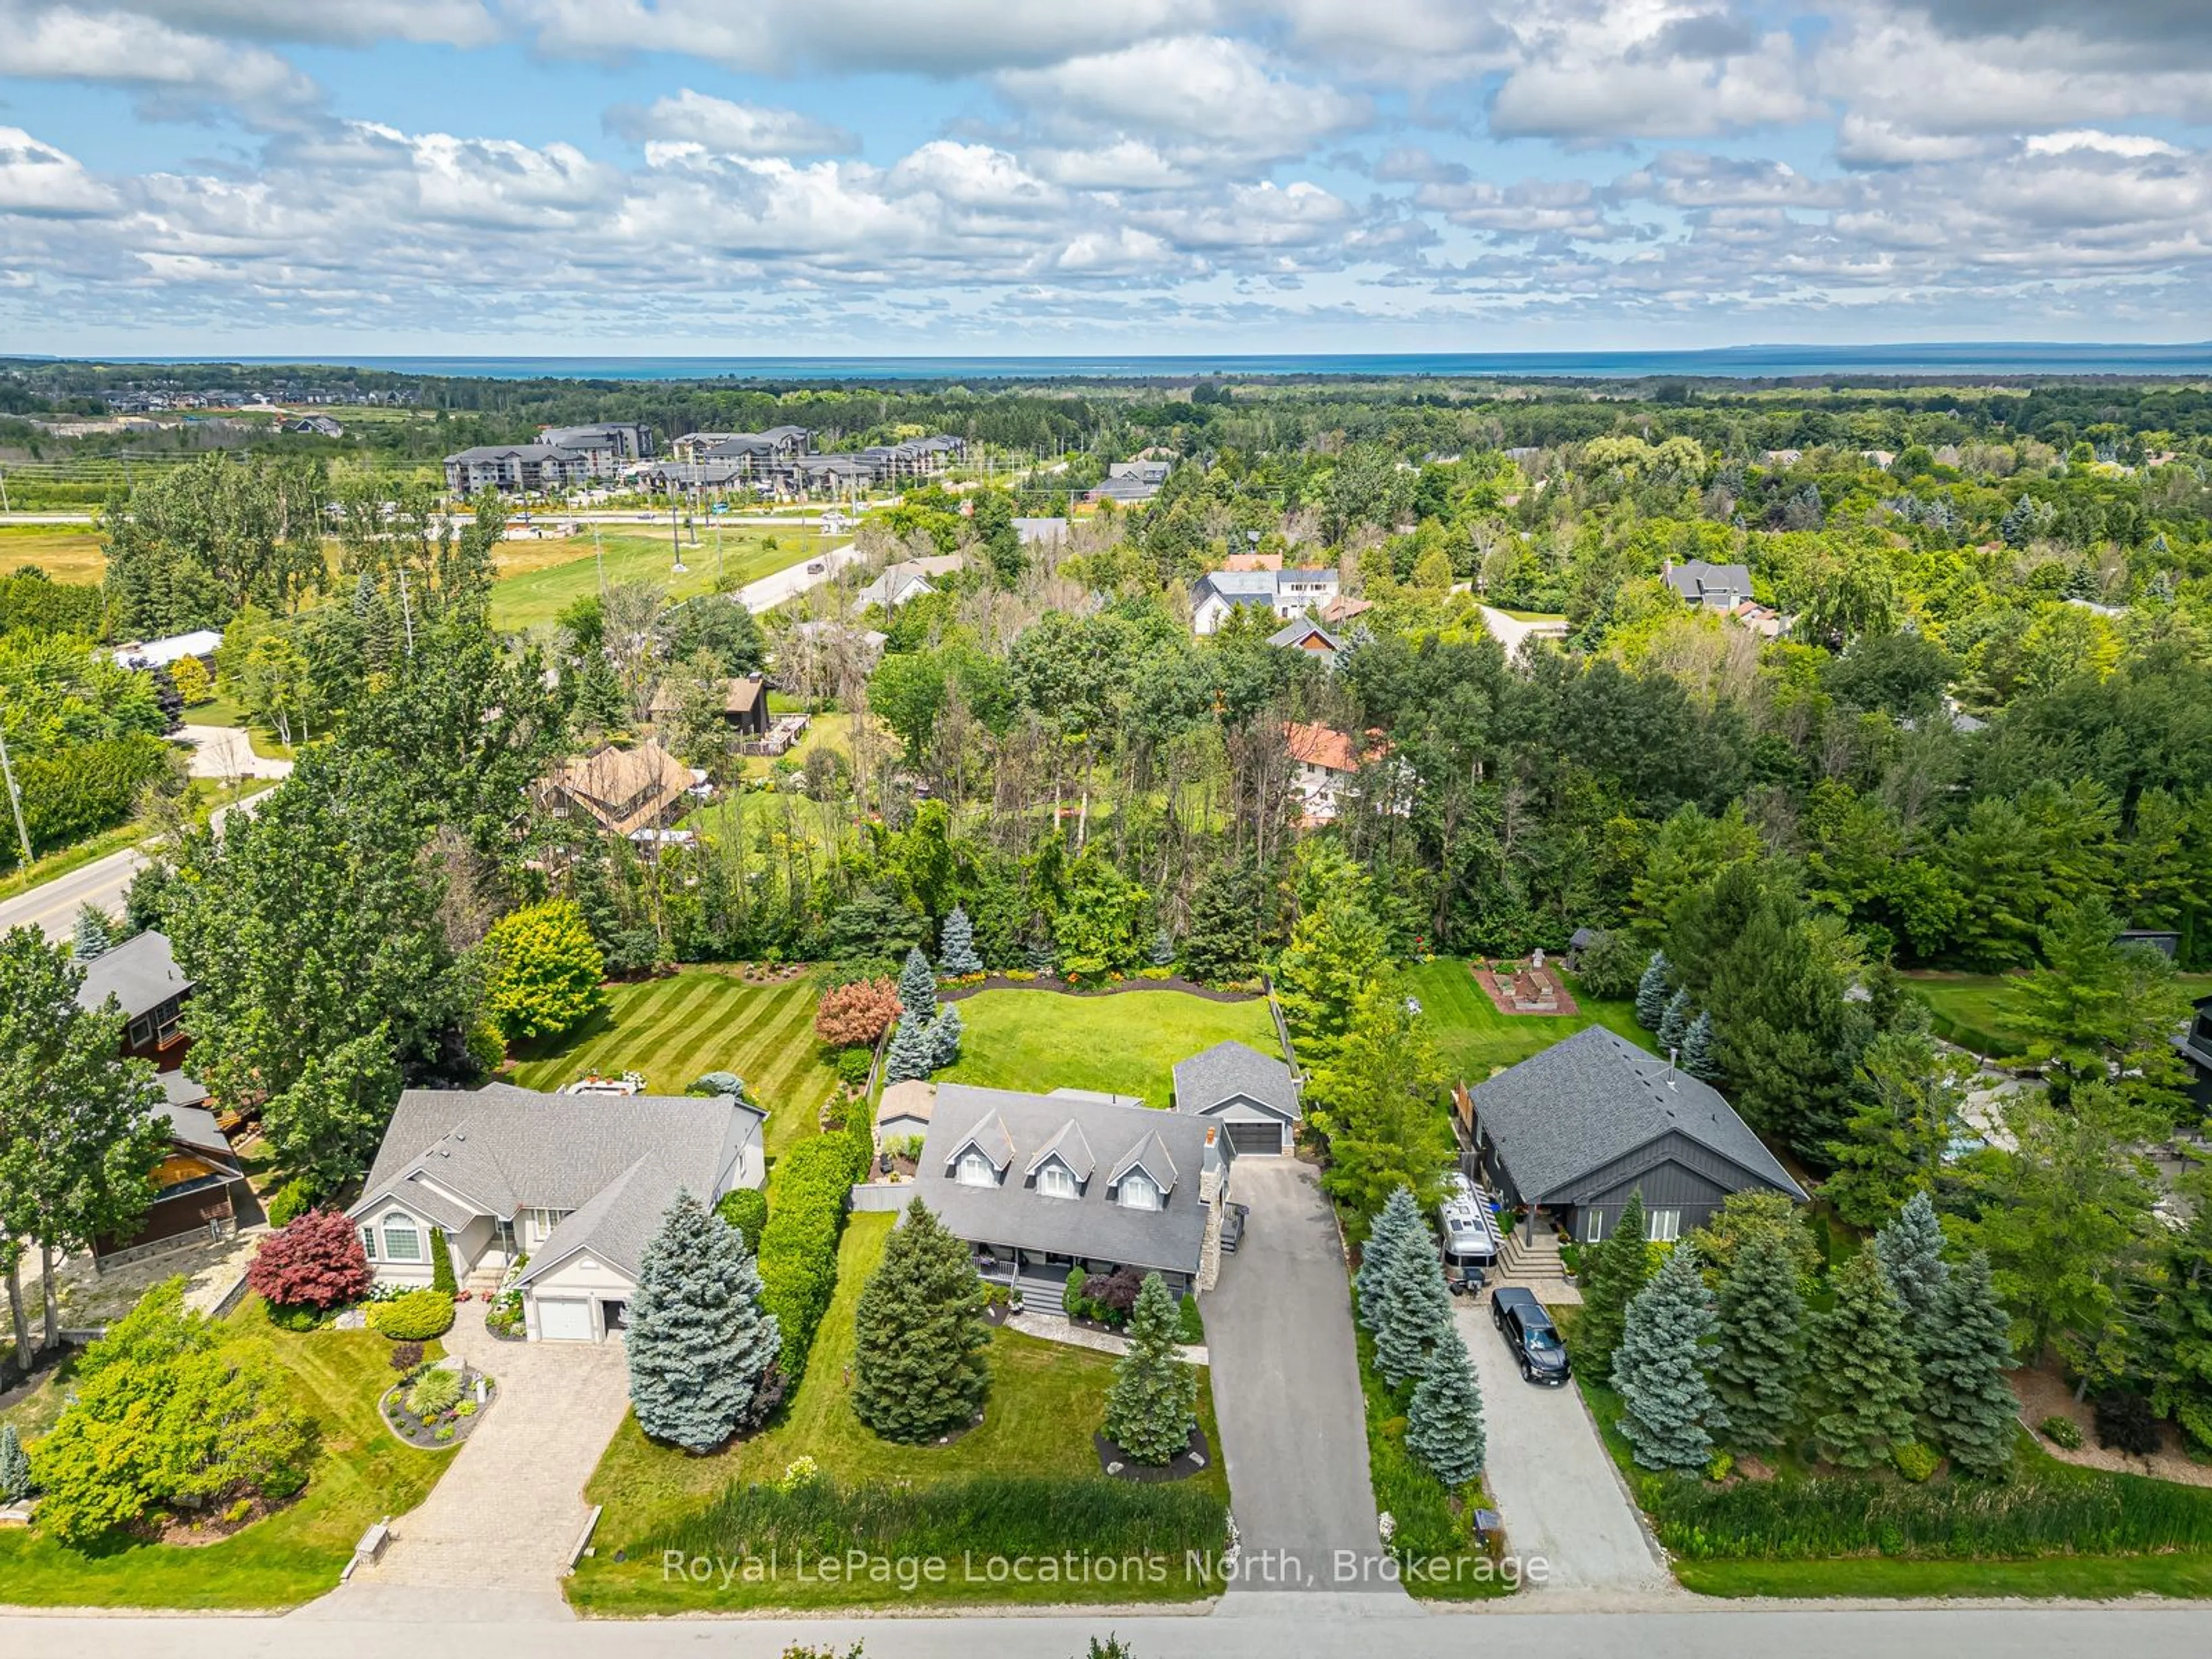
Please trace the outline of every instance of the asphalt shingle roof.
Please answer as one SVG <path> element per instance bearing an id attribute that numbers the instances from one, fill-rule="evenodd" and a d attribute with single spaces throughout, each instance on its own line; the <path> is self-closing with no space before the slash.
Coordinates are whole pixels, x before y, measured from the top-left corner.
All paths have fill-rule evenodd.
<path id="1" fill-rule="evenodd" d="M 190 990 L 192 982 L 178 969 L 169 940 L 161 933 L 149 930 L 118 945 L 84 965 L 84 976 L 76 995 L 81 1007 L 96 1012 L 112 994 L 128 1018 L 137 1017 Z"/>
<path id="2" fill-rule="evenodd" d="M 1173 1069 L 1176 1108 L 1180 1113 L 1205 1115 L 1229 1100 L 1243 1097 L 1281 1115 L 1288 1121 L 1296 1122 L 1301 1115 L 1297 1090 L 1289 1067 L 1283 1061 L 1235 1040 L 1227 1040 L 1176 1064 Z"/>

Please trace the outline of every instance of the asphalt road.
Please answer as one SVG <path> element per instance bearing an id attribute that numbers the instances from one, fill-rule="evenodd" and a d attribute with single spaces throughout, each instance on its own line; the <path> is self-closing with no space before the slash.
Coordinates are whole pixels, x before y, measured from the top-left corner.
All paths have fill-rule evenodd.
<path id="1" fill-rule="evenodd" d="M 759 614 L 769 611 L 801 592 L 828 580 L 832 574 L 858 561 L 861 557 L 855 544 L 846 544 L 814 558 L 788 565 L 740 588 L 738 596 L 750 610 Z M 819 574 L 810 574 L 810 566 L 817 563 L 823 567 Z"/>

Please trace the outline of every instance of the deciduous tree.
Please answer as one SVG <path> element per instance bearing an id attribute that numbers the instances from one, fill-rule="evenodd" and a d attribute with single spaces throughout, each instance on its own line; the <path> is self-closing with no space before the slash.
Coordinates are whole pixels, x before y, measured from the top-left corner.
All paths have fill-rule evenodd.
<path id="1" fill-rule="evenodd" d="M 1309 1094 L 1309 1121 L 1329 1141 L 1330 1160 L 1322 1177 L 1324 1188 L 1345 1208 L 1354 1231 L 1402 1186 L 1425 1206 L 1439 1198 L 1454 1147 L 1442 1103 L 1443 1070 L 1421 1019 L 1408 1012 L 1403 988 L 1394 981 L 1376 979 L 1360 992 L 1341 1038 L 1329 1048 L 1329 1060 L 1314 1073 Z"/>
<path id="2" fill-rule="evenodd" d="M 262 1241 L 249 1268 L 248 1281 L 254 1292 L 273 1305 L 325 1310 L 354 1303 L 368 1294 L 374 1279 L 359 1231 L 352 1220 L 340 1211 L 310 1210 Z"/>
<path id="3" fill-rule="evenodd" d="M 553 1037 L 577 1028 L 604 1006 L 605 960 L 579 908 L 568 900 L 555 900 L 508 914 L 493 925 L 483 945 L 485 963 L 483 1012 L 510 1041 Z"/>

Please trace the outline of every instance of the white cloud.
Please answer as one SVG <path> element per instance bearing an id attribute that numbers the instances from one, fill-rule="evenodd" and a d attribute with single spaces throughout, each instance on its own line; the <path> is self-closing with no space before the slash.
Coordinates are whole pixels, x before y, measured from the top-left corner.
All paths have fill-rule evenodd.
<path id="1" fill-rule="evenodd" d="M 76 159 L 15 127 L 0 127 L 0 214 L 67 216 L 100 214 L 115 208 L 118 198 L 110 188 L 92 178 Z"/>
<path id="2" fill-rule="evenodd" d="M 2181 156 L 2184 153 L 2179 147 L 2157 138 L 2137 135 L 2116 135 L 2087 128 L 2032 136 L 2023 147 L 2030 155 L 2053 155 L 2083 150 L 2096 151 L 2131 159 L 2141 159 L 2152 156 Z"/>
<path id="3" fill-rule="evenodd" d="M 1 74 L 21 77 L 105 83 L 125 87 L 165 109 L 221 101 L 252 117 L 285 114 L 313 102 L 319 94 L 312 81 L 276 54 L 258 47 L 238 47 L 206 36 L 184 33 L 138 14 L 19 3 L 20 0 L 0 0 Z"/>
<path id="4" fill-rule="evenodd" d="M 645 106 L 622 105 L 609 110 L 605 120 L 609 130 L 626 138 L 696 143 L 712 153 L 743 156 L 836 155 L 854 153 L 860 147 L 859 137 L 848 130 L 792 110 L 734 102 L 687 88 Z"/>
<path id="5" fill-rule="evenodd" d="M 106 0 L 103 9 L 138 15 L 200 35 L 272 42 L 359 45 L 390 40 L 479 46 L 499 38 L 504 28 L 483 0 Z"/>

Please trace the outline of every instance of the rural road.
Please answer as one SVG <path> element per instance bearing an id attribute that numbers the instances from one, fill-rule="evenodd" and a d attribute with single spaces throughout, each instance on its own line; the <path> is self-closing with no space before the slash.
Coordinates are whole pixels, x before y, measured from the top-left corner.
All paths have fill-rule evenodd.
<path id="1" fill-rule="evenodd" d="M 833 573 L 859 561 L 860 555 L 854 544 L 845 544 L 814 559 L 800 561 L 744 586 L 738 592 L 747 607 L 756 613 L 766 612 L 808 589 L 829 580 Z M 811 563 L 823 566 L 820 574 L 809 574 Z"/>

